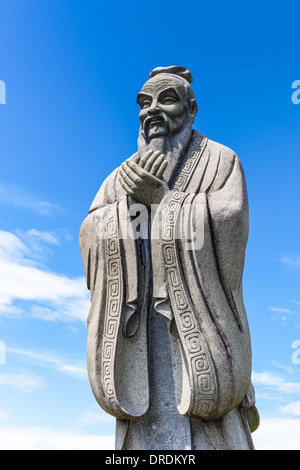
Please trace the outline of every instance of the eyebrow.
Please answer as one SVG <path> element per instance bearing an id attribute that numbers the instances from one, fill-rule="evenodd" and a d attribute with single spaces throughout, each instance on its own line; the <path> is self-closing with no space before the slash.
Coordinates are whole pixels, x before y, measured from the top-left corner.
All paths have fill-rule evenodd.
<path id="1" fill-rule="evenodd" d="M 161 96 L 167 94 L 171 92 L 178 98 L 180 98 L 179 94 L 173 86 L 166 88 L 161 91 L 158 96 L 159 100 L 161 97 Z M 150 99 L 148 100 L 152 101 L 153 97 L 145 92 L 141 91 L 143 92 L 138 93 L 137 98 L 137 103 L 140 104 L 143 99 Z"/>
<path id="2" fill-rule="evenodd" d="M 158 98 L 159 98 L 163 95 L 167 94 L 171 92 L 175 94 L 174 95 L 178 98 L 180 98 L 179 94 L 178 93 L 174 87 L 169 87 L 163 90 L 159 93 Z"/>
<path id="3" fill-rule="evenodd" d="M 137 97 L 137 101 L 135 101 L 139 104 L 141 104 L 142 99 L 150 99 L 148 100 L 152 101 L 153 97 L 150 95 L 144 92 L 139 92 L 141 93 L 138 93 Z"/>

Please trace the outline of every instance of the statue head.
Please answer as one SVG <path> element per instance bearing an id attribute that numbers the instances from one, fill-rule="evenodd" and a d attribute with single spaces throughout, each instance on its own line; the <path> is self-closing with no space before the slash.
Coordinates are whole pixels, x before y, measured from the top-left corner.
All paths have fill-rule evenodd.
<path id="1" fill-rule="evenodd" d="M 175 66 L 169 67 L 159 67 L 153 70 L 149 75 L 149 80 L 145 83 L 137 97 L 137 102 L 141 107 L 139 115 L 141 126 L 141 132 L 147 144 L 152 140 L 158 138 L 171 138 L 182 132 L 186 128 L 191 129 L 195 117 L 197 113 L 197 106 L 193 91 L 190 85 L 192 77 L 189 71 L 183 67 Z"/>

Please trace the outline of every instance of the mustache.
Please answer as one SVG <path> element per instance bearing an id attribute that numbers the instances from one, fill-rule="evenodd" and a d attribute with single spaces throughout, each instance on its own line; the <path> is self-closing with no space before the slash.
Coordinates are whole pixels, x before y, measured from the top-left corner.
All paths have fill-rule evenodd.
<path id="1" fill-rule="evenodd" d="M 168 120 L 165 114 L 164 113 L 160 113 L 155 115 L 146 117 L 143 123 L 143 127 L 142 125 L 143 131 L 145 136 L 149 135 L 148 134 L 149 125 L 153 122 L 164 122 L 167 128 L 167 132 L 169 128 L 168 124 Z"/>

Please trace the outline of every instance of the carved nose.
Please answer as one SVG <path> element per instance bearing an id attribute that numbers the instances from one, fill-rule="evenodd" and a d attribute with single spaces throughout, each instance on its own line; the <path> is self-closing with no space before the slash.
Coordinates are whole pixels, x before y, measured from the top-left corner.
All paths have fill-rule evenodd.
<path id="1" fill-rule="evenodd" d="M 149 108 L 148 113 L 152 115 L 156 115 L 156 114 L 160 113 L 160 109 L 159 108 L 155 106 L 156 107 L 151 108 L 153 107 Z"/>

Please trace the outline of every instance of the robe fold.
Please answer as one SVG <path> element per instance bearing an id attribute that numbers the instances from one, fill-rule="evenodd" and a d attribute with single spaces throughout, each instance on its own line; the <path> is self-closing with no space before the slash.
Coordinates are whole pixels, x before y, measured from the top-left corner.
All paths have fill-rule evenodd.
<path id="1" fill-rule="evenodd" d="M 194 131 L 191 141 L 173 180 L 168 182 L 170 190 L 152 213 L 125 194 L 119 182 L 117 169 L 105 180 L 93 202 L 89 214 L 82 225 L 80 233 L 80 246 L 88 287 L 91 291 L 91 306 L 88 318 L 88 372 L 93 392 L 99 404 L 105 411 L 122 420 L 143 416 L 149 407 L 148 340 L 149 312 L 153 304 L 156 311 L 165 317 L 172 337 L 172 356 L 178 413 L 194 419 L 208 421 L 221 418 L 241 405 L 251 385 L 251 345 L 247 319 L 243 301 L 242 278 L 248 233 L 248 201 L 244 175 L 239 159 L 232 150 Z"/>

